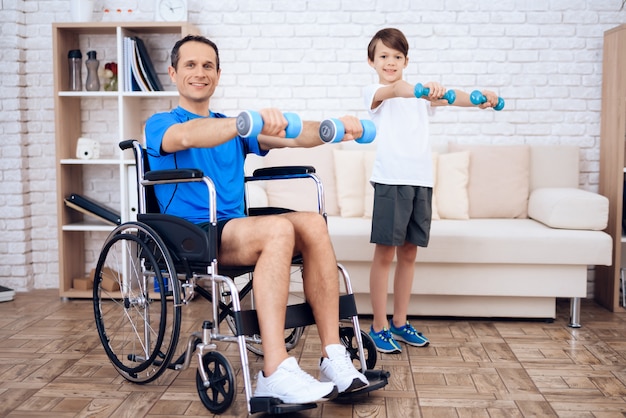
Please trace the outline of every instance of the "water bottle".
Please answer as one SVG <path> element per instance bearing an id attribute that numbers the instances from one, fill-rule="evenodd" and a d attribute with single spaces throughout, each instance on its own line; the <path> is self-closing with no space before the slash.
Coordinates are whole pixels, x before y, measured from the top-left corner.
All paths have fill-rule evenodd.
<path id="1" fill-rule="evenodd" d="M 69 81 L 69 91 L 82 91 L 82 75 L 81 71 L 82 61 L 82 55 L 80 50 L 70 50 L 68 54 Z"/>
<path id="2" fill-rule="evenodd" d="M 88 58 L 85 64 L 88 71 L 86 81 L 86 91 L 99 91 L 100 85 L 98 74 L 98 70 L 99 62 L 96 58 L 96 51 L 88 51 L 87 54 Z"/>

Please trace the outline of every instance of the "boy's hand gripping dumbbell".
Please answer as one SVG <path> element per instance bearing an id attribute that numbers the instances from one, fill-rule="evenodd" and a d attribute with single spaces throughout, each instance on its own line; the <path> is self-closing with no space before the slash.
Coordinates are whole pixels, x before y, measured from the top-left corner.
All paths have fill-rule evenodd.
<path id="1" fill-rule="evenodd" d="M 480 105 L 488 101 L 486 97 L 482 92 L 478 90 L 474 90 L 470 95 L 470 101 L 475 105 Z M 499 111 L 503 109 L 505 105 L 505 100 L 500 97 L 498 97 L 498 101 L 497 105 L 493 108 L 494 110 Z"/>
<path id="2" fill-rule="evenodd" d="M 420 98 L 430 95 L 430 90 L 428 87 L 424 87 L 421 83 L 417 83 L 414 88 L 414 93 L 415 97 Z M 453 104 L 456 99 L 456 94 L 454 90 L 447 90 L 445 94 L 440 98 L 447 100 L 449 105 Z"/>

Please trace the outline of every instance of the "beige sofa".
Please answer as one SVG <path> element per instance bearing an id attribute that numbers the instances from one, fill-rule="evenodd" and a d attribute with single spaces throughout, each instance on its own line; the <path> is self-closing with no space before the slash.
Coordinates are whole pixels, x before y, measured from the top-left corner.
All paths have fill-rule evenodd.
<path id="1" fill-rule="evenodd" d="M 587 296 L 588 266 L 611 264 L 611 237 L 602 230 L 607 226 L 608 202 L 605 197 L 579 188 L 579 148 L 571 146 L 486 145 L 482 146 L 465 146 L 452 144 L 433 154 L 435 187 L 430 245 L 418 251 L 409 315 L 425 316 L 555 318 L 556 298 L 571 298 L 571 326 L 579 326 L 580 299 Z M 312 149 L 273 150 L 266 158 L 254 158 L 249 161 L 248 171 L 260 166 L 293 165 L 314 165 L 324 185 L 329 230 L 338 260 L 349 272 L 360 314 L 371 314 L 369 295 L 369 270 L 374 248 L 369 241 L 373 189 L 368 181 L 375 153 L 371 146 L 347 143 L 320 146 Z M 249 192 L 252 205 L 284 206 L 300 210 L 312 209 L 315 205 L 313 181 L 306 185 L 301 180 L 287 180 L 251 186 Z M 388 311 L 392 312 L 392 280 L 390 276 Z"/>

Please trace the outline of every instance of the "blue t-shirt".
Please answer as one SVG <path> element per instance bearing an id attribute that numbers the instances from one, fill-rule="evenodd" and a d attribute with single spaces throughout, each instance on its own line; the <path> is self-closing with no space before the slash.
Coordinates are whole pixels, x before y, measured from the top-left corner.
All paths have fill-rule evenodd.
<path id="1" fill-rule="evenodd" d="M 217 197 L 217 219 L 223 220 L 245 216 L 244 199 L 244 163 L 247 154 L 265 155 L 268 151 L 262 151 L 256 139 L 236 137 L 213 148 L 193 148 L 173 153 L 166 153 L 161 150 L 162 139 L 168 128 L 175 124 L 203 117 L 187 111 L 179 106 L 169 112 L 159 113 L 149 118 L 145 128 L 148 157 L 151 170 L 195 168 L 203 171 L 215 184 Z M 168 184 L 154 186 L 161 212 L 184 218 L 193 223 L 209 222 L 208 194 L 206 185 L 201 182 Z M 227 116 L 211 112 L 208 117 L 223 118 Z"/>

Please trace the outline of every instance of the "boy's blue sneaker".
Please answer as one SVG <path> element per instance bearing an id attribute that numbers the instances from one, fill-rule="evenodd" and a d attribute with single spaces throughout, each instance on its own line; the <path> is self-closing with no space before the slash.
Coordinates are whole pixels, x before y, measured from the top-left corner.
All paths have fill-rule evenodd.
<path id="1" fill-rule="evenodd" d="M 394 339 L 390 332 L 386 327 L 379 332 L 375 332 L 372 325 L 370 328 L 369 336 L 372 338 L 378 352 L 385 353 L 400 353 L 401 349 L 400 345 Z"/>
<path id="2" fill-rule="evenodd" d="M 394 338 L 399 341 L 402 341 L 410 345 L 418 347 L 423 347 L 429 345 L 429 340 L 420 332 L 418 332 L 407 320 L 406 324 L 399 328 L 396 328 L 393 323 L 393 320 L 390 320 L 390 331 L 393 337 Z"/>

